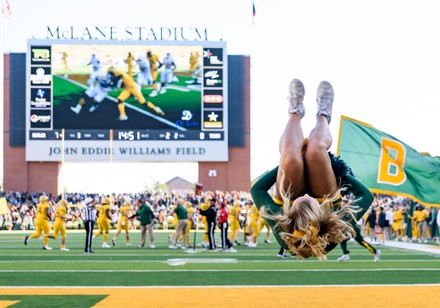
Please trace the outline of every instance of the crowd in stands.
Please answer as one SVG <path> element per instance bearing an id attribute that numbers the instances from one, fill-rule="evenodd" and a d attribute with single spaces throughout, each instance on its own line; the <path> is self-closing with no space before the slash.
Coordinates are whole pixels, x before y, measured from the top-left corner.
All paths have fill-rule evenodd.
<path id="1" fill-rule="evenodd" d="M 112 227 L 116 226 L 119 216 L 119 207 L 128 199 L 132 204 L 132 212 L 136 211 L 134 204 L 136 199 L 141 197 L 149 203 L 156 218 L 154 229 L 164 229 L 173 228 L 175 220 L 170 214 L 177 200 L 181 198 L 191 203 L 191 207 L 197 211 L 202 203 L 213 197 L 217 199 L 217 203 L 223 203 L 229 208 L 235 203 L 239 202 L 241 206 L 240 228 L 245 228 L 251 206 L 253 203 L 249 192 L 237 191 L 211 191 L 205 192 L 201 195 L 197 195 L 193 192 L 159 192 L 150 193 L 146 192 L 134 194 L 123 193 L 106 195 L 102 194 L 67 193 L 63 196 L 48 195 L 51 206 L 51 213 L 55 213 L 57 202 L 63 198 L 68 201 L 66 229 L 80 229 L 84 227 L 81 215 L 81 210 L 84 206 L 84 201 L 87 196 L 109 197 L 112 201 Z M 398 196 L 375 194 L 375 199 L 370 209 L 358 223 L 361 227 L 362 234 L 373 243 L 381 244 L 388 240 L 416 241 L 424 244 L 430 240 L 440 244 L 439 230 L 440 226 L 440 208 L 423 206 L 410 199 Z M 35 230 L 34 222 L 36 206 L 39 202 L 39 197 L 46 193 L 38 192 L 18 192 L 9 191 L 0 193 L 0 198 L 5 197 L 9 205 L 10 213 L 0 215 L 0 230 Z M 130 229 L 139 229 L 139 223 L 135 218 L 131 223 Z"/>

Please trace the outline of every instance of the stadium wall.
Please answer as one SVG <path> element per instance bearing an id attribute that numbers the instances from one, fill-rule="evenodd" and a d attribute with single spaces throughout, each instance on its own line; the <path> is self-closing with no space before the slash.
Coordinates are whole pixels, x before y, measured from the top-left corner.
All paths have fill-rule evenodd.
<path id="1" fill-rule="evenodd" d="M 3 121 L 4 147 L 3 161 L 4 165 L 4 177 L 3 187 L 5 191 L 44 191 L 48 193 L 57 194 L 61 193 L 63 189 L 60 176 L 61 162 L 26 162 L 25 155 L 25 143 L 26 77 L 25 54 L 19 53 L 4 54 L 4 117 Z M 198 182 L 203 184 L 205 190 L 243 190 L 248 191 L 250 187 L 250 56 L 229 56 L 230 68 L 228 75 L 229 84 L 228 95 L 229 162 L 199 162 Z"/>

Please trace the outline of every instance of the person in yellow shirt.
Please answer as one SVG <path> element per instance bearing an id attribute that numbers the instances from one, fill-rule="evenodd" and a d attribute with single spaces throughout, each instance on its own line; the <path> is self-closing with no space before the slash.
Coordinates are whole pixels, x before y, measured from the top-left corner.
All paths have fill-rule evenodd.
<path id="1" fill-rule="evenodd" d="M 188 84 L 193 84 L 200 85 L 202 80 L 202 59 L 197 51 L 190 53 L 189 62 L 189 70 L 193 79 L 194 80 L 189 80 L 185 82 Z"/>
<path id="2" fill-rule="evenodd" d="M 202 241 L 200 244 L 201 246 L 206 248 L 207 247 L 209 246 L 208 224 L 206 217 L 207 216 L 201 215 L 201 220 L 205 230 Z M 200 205 L 200 210 L 205 211 L 210 207 L 209 197 L 206 197 L 204 201 Z"/>
<path id="3" fill-rule="evenodd" d="M 61 246 L 60 250 L 63 251 L 68 251 L 70 250 L 65 247 L 66 237 L 66 230 L 65 223 L 64 223 L 67 219 L 67 209 L 68 203 L 65 199 L 61 199 L 63 200 L 60 200 L 56 209 L 55 217 L 55 221 L 53 225 L 53 231 L 48 237 L 52 239 L 56 239 L 58 236 L 58 232 L 61 236 Z"/>
<path id="4" fill-rule="evenodd" d="M 240 246 L 241 245 L 239 241 L 238 240 L 238 236 L 240 229 L 240 221 L 239 223 L 241 208 L 240 200 L 236 199 L 233 202 L 232 206 L 229 207 L 229 225 L 231 229 L 230 235 L 229 236 L 231 243 L 234 243 Z"/>
<path id="5" fill-rule="evenodd" d="M 259 223 L 260 223 L 259 225 L 260 231 L 264 229 L 262 228 L 266 228 L 266 233 L 264 242 L 267 243 L 272 243 L 270 239 L 269 239 L 271 231 L 271 229 L 269 225 L 265 219 L 264 218 L 260 218 Z"/>
<path id="6" fill-rule="evenodd" d="M 98 208 L 98 232 L 92 237 L 94 238 L 98 237 L 103 234 L 103 241 L 102 248 L 110 248 L 111 246 L 107 243 L 110 227 L 110 222 L 112 218 L 110 208 L 111 204 L 110 203 L 110 199 L 106 197 L 107 198 L 103 198 L 101 205 Z"/>
<path id="7" fill-rule="evenodd" d="M 417 234 L 418 242 L 421 243 L 427 243 L 427 224 L 426 219 L 428 218 L 428 214 L 426 210 L 423 209 L 421 205 L 417 205 L 414 212 L 413 213 L 412 217 L 414 224 L 417 228 Z"/>
<path id="8" fill-rule="evenodd" d="M 132 77 L 135 76 L 134 69 L 133 71 L 134 66 L 133 63 L 135 59 L 131 52 L 129 52 L 127 57 L 125 61 L 127 65 L 127 74 Z"/>
<path id="9" fill-rule="evenodd" d="M 118 102 L 118 106 L 119 114 L 118 120 L 123 121 L 128 120 L 128 116 L 126 115 L 124 102 L 130 97 L 134 96 L 140 104 L 145 105 L 154 110 L 158 114 L 162 116 L 165 114 L 160 107 L 156 106 L 150 101 L 147 102 L 145 98 L 141 92 L 134 79 L 126 73 L 122 71 L 113 69 L 115 67 L 109 67 L 108 71 L 110 82 L 112 86 L 121 87 L 123 88 L 122 92 L 117 96 Z"/>
<path id="10" fill-rule="evenodd" d="M 404 216 L 403 211 L 401 206 L 396 206 L 394 211 L 393 214 L 393 218 L 392 229 L 395 235 L 395 240 L 397 241 L 401 240 L 404 236 L 404 227 L 403 229 Z"/>
<path id="11" fill-rule="evenodd" d="M 249 225 L 252 231 L 252 234 L 249 241 L 248 246 L 249 247 L 256 247 L 257 245 L 257 239 L 259 235 L 260 231 L 260 216 L 259 211 L 255 204 L 252 204 L 250 210 L 250 215 L 249 213 L 250 221 Z"/>
<path id="12" fill-rule="evenodd" d="M 188 221 L 186 230 L 186 234 L 188 238 L 188 246 L 191 246 L 191 242 L 190 235 L 189 237 L 193 224 L 193 219 L 194 209 L 192 206 L 191 202 L 187 201 L 182 205 L 186 208 L 188 216 Z M 182 234 L 179 239 L 180 240 L 184 239 L 183 238 Z"/>
<path id="13" fill-rule="evenodd" d="M 49 207 L 50 209 L 49 198 L 45 195 L 39 196 L 39 201 L 40 201 L 37 205 L 37 212 L 35 222 L 36 232 L 29 236 L 25 236 L 24 244 L 27 245 L 30 239 L 39 238 L 44 232 L 44 243 L 43 250 L 52 250 L 52 248 L 48 246 L 49 239 L 49 235 L 51 227 L 49 222 L 50 218 Z"/>
<path id="14" fill-rule="evenodd" d="M 117 230 L 112 239 L 112 245 L 116 247 L 116 240 L 119 235 L 122 231 L 123 230 L 125 231 L 126 239 L 126 246 L 131 246 L 130 238 L 129 233 L 129 227 L 130 223 L 128 218 L 131 216 L 131 205 L 130 201 L 126 200 L 122 205 L 119 210 L 120 213 L 120 217 L 118 221 Z"/>

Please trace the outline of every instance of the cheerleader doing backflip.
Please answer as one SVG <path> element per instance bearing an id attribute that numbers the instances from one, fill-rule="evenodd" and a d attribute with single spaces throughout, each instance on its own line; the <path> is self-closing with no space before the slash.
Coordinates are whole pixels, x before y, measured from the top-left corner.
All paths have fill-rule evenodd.
<path id="1" fill-rule="evenodd" d="M 272 229 L 276 239 L 283 248 L 300 258 L 315 257 L 320 260 L 326 259 L 326 254 L 341 242 L 356 234 L 352 226 L 365 213 L 374 199 L 369 190 L 357 180 L 353 176 L 350 168 L 341 160 L 328 151 L 332 143 L 332 137 L 329 126 L 332 116 L 332 109 L 334 97 L 333 87 L 329 82 L 323 81 L 319 84 L 316 99 L 318 107 L 316 118 L 316 124 L 306 140 L 300 123 L 305 114 L 303 101 L 305 92 L 303 82 L 294 78 L 289 85 L 289 117 L 280 140 L 279 149 L 281 154 L 279 166 L 265 174 L 252 186 L 251 191 L 254 202 L 260 210 Z M 350 193 L 354 195 L 355 199 L 349 206 L 341 207 L 341 197 Z M 275 192 L 273 196 L 268 191 L 275 184 Z"/>

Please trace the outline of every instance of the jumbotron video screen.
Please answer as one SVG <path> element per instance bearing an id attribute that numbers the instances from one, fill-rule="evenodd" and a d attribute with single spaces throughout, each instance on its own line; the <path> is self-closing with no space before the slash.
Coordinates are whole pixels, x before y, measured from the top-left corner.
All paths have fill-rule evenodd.
<path id="1" fill-rule="evenodd" d="M 136 42 L 37 40 L 28 40 L 27 60 L 27 88 L 26 161 L 35 161 L 224 161 L 228 161 L 227 120 L 227 65 L 226 42 L 199 41 L 189 42 Z"/>

